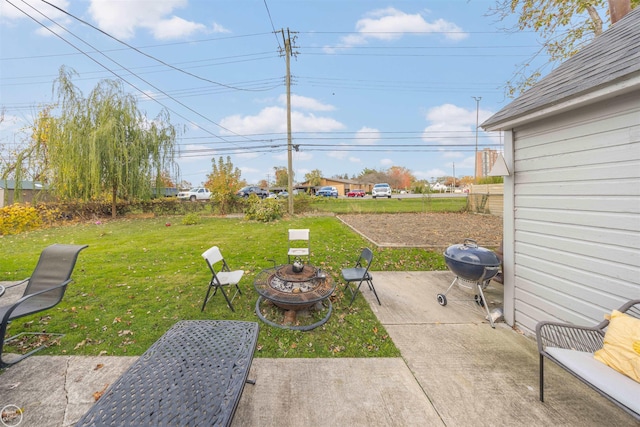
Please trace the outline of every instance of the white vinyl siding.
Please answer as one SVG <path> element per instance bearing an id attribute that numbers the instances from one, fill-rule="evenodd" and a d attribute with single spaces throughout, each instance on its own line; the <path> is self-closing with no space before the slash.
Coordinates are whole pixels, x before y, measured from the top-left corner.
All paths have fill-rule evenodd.
<path id="1" fill-rule="evenodd" d="M 514 195 L 515 322 L 523 331 L 532 332 L 539 320 L 559 320 L 588 325 L 602 320 L 602 314 L 633 298 L 640 298 L 640 101 L 637 92 L 588 107 L 578 109 L 517 128 L 514 133 Z"/>

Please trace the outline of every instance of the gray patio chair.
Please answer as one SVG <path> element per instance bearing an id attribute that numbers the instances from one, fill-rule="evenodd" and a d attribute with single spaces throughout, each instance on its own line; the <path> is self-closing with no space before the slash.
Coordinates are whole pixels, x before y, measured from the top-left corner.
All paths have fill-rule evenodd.
<path id="1" fill-rule="evenodd" d="M 291 265 L 291 258 L 307 257 L 310 262 L 310 229 L 288 229 L 288 261 Z"/>
<path id="2" fill-rule="evenodd" d="M 341 270 L 342 277 L 345 282 L 345 291 L 348 287 L 352 294 L 350 305 L 352 305 L 358 293 L 363 282 L 366 282 L 369 288 L 374 294 L 379 305 L 381 304 L 373 284 L 373 276 L 368 272 L 373 258 L 373 252 L 368 248 L 364 248 L 361 252 L 355 265 L 353 268 L 347 268 Z M 352 282 L 358 282 L 358 285 L 353 290 L 350 284 Z"/>
<path id="3" fill-rule="evenodd" d="M 201 309 L 203 312 L 207 302 L 216 294 L 219 289 L 223 295 L 230 309 L 235 311 L 232 305 L 232 301 L 238 294 L 242 294 L 238 285 L 239 282 L 243 276 L 244 270 L 237 270 L 231 271 L 217 246 L 213 246 L 202 254 L 212 274 L 205 299 Z M 224 289 L 227 286 L 236 286 L 236 291 L 231 299 L 229 299 Z M 216 264 L 222 263 L 220 269 L 216 273 Z M 209 296 L 212 288 L 214 288 L 213 295 Z"/>
<path id="4" fill-rule="evenodd" d="M 31 276 L 19 283 L 10 287 L 18 286 L 27 283 L 22 297 L 14 303 L 0 307 L 0 368 L 5 368 L 20 361 L 46 346 L 45 344 L 9 361 L 2 360 L 3 345 L 23 335 L 41 335 L 41 333 L 21 333 L 5 339 L 8 324 L 11 320 L 49 309 L 57 305 L 63 298 L 67 285 L 72 281 L 70 277 L 74 269 L 79 252 L 88 246 L 86 245 L 77 245 L 55 244 L 47 247 L 43 250 L 36 266 Z M 63 334 L 46 334 L 50 335 L 63 336 Z"/>

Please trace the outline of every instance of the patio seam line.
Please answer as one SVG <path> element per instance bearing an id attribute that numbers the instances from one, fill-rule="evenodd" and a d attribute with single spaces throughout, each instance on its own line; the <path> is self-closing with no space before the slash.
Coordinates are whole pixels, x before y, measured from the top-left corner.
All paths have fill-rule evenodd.
<path id="1" fill-rule="evenodd" d="M 405 357 L 401 354 L 400 356 L 408 370 L 425 397 L 444 426 L 446 426 L 446 423 L 442 416 L 442 415 L 434 403 L 429 396 L 414 372 L 409 365 Z"/>
<path id="2" fill-rule="evenodd" d="M 64 396 L 66 404 L 65 405 L 65 410 L 63 411 L 61 425 L 64 426 L 69 425 L 64 422 L 66 421 L 69 409 L 69 390 L 68 386 L 69 376 L 69 372 L 71 361 L 71 356 L 66 356 L 64 376 Z"/>

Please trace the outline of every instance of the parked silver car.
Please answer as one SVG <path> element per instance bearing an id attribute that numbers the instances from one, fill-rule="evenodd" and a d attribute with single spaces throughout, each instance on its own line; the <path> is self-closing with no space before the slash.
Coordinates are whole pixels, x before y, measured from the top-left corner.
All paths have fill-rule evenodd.
<path id="1" fill-rule="evenodd" d="M 338 192 L 336 187 L 332 186 L 325 186 L 316 192 L 316 196 L 332 197 L 337 198 L 338 196 Z"/>

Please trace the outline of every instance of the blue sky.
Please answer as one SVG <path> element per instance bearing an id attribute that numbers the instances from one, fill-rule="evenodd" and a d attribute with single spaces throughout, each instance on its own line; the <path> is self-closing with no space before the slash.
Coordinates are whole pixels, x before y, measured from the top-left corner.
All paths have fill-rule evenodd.
<path id="1" fill-rule="evenodd" d="M 249 184 L 273 177 L 274 167 L 287 167 L 286 76 L 283 36 L 273 30 L 289 29 L 297 55 L 291 59 L 293 144 L 299 146 L 293 157 L 294 181 L 303 181 L 306 173 L 317 168 L 327 177 L 339 174 L 358 175 L 364 168 L 385 169 L 395 165 L 407 168 L 420 180 L 448 175 L 473 176 L 477 112 L 481 123 L 509 102 L 503 88 L 518 66 L 541 48 L 535 33 L 508 33 L 500 29 L 507 25 L 488 13 L 493 1 L 259 0 L 117 0 L 49 1 L 73 16 L 67 15 L 38 0 L 0 0 L 0 109 L 4 110 L 4 120 L 0 125 L 0 144 L 9 149 L 25 137 L 25 131 L 40 107 L 52 102 L 52 85 L 62 64 L 78 72 L 75 82 L 86 95 L 102 78 L 124 78 L 127 89 L 139 96 L 139 106 L 151 120 L 163 108 L 168 108 L 172 123 L 184 129 L 178 141 L 181 179 L 198 186 L 211 170 L 211 159 L 229 156 Z M 478 147 L 500 148 L 501 136 L 478 131 Z"/>

